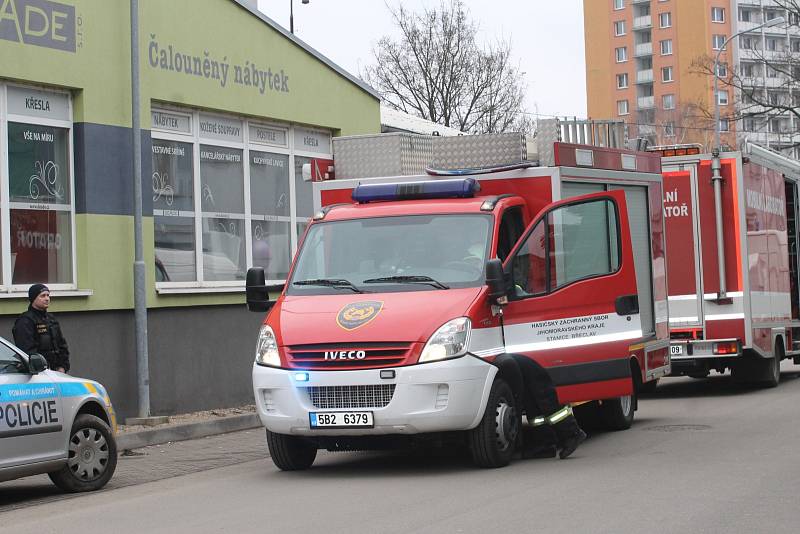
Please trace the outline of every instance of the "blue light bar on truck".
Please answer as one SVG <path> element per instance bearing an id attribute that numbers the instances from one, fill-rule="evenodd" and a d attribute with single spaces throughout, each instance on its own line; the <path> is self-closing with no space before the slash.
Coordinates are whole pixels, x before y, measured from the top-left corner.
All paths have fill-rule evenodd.
<path id="1" fill-rule="evenodd" d="M 463 179 L 453 179 L 398 183 L 360 184 L 353 190 L 352 198 L 355 202 L 364 203 L 379 201 L 450 198 L 470 198 L 480 191 L 480 185 L 473 177 Z"/>

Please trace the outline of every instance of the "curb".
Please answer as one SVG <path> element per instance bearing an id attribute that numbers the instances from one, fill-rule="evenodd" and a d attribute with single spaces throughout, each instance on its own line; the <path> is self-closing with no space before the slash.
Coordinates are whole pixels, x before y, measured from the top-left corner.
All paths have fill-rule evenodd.
<path id="1" fill-rule="evenodd" d="M 120 434 L 116 436 L 117 448 L 120 451 L 140 448 L 152 445 L 162 444 L 170 442 L 188 440 L 215 435 L 261 427 L 262 423 L 256 414 L 244 414 L 195 423 L 191 423 L 156 429 Z"/>

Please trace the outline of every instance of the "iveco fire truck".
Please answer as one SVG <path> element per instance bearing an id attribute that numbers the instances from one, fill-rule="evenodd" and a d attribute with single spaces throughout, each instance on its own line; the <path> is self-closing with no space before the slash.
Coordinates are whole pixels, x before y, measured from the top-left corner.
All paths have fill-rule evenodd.
<path id="1" fill-rule="evenodd" d="M 308 227 L 278 300 L 270 302 L 262 268 L 250 269 L 247 279 L 247 302 L 251 311 L 268 310 L 258 337 L 253 374 L 255 399 L 274 464 L 287 471 L 311 467 L 318 449 L 339 450 L 369 449 L 426 439 L 466 441 L 478 466 L 497 467 L 509 464 L 523 423 L 520 405 L 521 378 L 509 354 L 521 354 L 536 360 L 551 372 L 561 403 L 598 402 L 597 413 L 608 428 L 625 429 L 631 425 L 637 405 L 637 389 L 670 372 L 660 156 L 614 148 L 547 141 L 542 129 L 536 143 L 529 147 L 522 136 L 508 134 L 443 138 L 398 134 L 337 138 L 334 143 L 334 178 L 313 184 L 317 213 Z"/>
<path id="2" fill-rule="evenodd" d="M 698 146 L 654 147 L 663 156 L 664 192 L 672 365 L 673 374 L 703 378 L 713 369 L 720 373 L 730 368 L 735 381 L 773 387 L 780 382 L 780 360 L 791 356 L 800 364 L 800 297 L 798 293 L 798 183 L 800 179 L 800 162 L 747 142 L 740 150 L 719 154 L 719 173 L 715 173 L 716 162 L 713 154 L 701 154 Z"/>

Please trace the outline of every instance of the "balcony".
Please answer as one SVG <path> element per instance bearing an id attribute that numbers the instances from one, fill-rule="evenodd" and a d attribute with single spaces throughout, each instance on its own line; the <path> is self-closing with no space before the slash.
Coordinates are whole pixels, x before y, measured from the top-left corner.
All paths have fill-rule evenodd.
<path id="1" fill-rule="evenodd" d="M 634 57 L 648 56 L 652 56 L 652 43 L 643 43 L 639 44 L 636 44 L 634 50 Z"/>
<path id="2" fill-rule="evenodd" d="M 651 15 L 645 15 L 647 16 L 634 17 L 632 26 L 633 30 L 639 30 L 648 29 L 652 28 L 652 19 Z"/>
<path id="3" fill-rule="evenodd" d="M 649 69 L 647 70 L 642 70 L 637 72 L 636 77 L 636 83 L 639 84 L 648 83 L 652 83 L 654 80 L 653 69 Z"/>
<path id="4" fill-rule="evenodd" d="M 646 109 L 650 109 L 655 107 L 655 96 L 645 96 L 643 97 L 638 97 L 637 102 L 639 110 Z"/>

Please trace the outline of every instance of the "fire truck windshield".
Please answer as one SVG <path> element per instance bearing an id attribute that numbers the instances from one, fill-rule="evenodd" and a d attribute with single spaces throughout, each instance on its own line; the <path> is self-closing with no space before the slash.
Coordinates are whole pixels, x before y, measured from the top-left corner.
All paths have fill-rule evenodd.
<path id="1" fill-rule="evenodd" d="M 286 293 L 296 295 L 331 294 L 345 291 L 382 292 L 419 291 L 478 286 L 484 284 L 484 269 L 491 240 L 492 218 L 490 214 L 440 214 L 370 218 L 316 223 L 309 229 L 302 246 Z"/>

